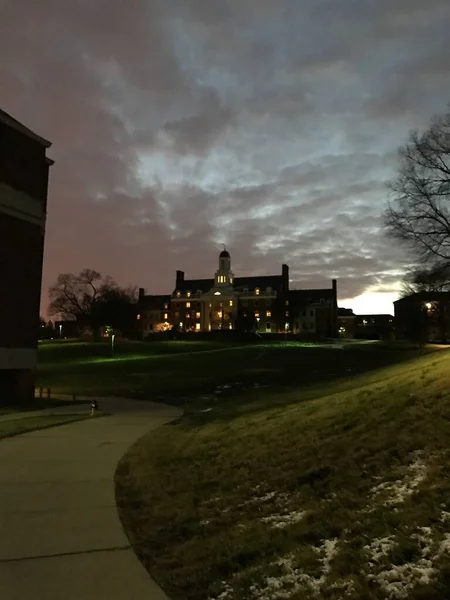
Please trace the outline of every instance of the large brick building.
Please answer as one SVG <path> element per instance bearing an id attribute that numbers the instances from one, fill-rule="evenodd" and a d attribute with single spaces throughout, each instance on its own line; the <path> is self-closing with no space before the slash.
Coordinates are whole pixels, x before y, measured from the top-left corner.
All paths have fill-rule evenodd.
<path id="1" fill-rule="evenodd" d="M 0 402 L 23 401 L 31 399 L 34 394 L 34 373 L 36 365 L 40 298 L 49 170 L 52 161 L 46 156 L 46 150 L 51 144 L 27 128 L 4 111 L 0 110 L 0 268 L 2 287 L 0 298 Z"/>
<path id="2" fill-rule="evenodd" d="M 183 271 L 176 271 L 175 287 L 171 295 L 146 295 L 142 287 L 139 293 L 139 319 L 142 337 L 146 337 L 152 333 L 172 328 L 182 331 L 201 332 L 244 328 L 264 333 L 290 332 L 333 337 L 337 336 L 337 299 L 336 280 L 332 280 L 332 287 L 328 289 L 289 290 L 289 267 L 283 263 L 280 275 L 236 277 L 231 268 L 231 258 L 227 249 L 220 252 L 218 268 L 213 278 L 203 279 L 186 279 Z"/>

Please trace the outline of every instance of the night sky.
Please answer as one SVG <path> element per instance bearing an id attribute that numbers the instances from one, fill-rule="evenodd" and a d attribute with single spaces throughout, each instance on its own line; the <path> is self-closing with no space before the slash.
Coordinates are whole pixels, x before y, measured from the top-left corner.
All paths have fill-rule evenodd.
<path id="1" fill-rule="evenodd" d="M 0 0 L 0 106 L 54 144 L 47 154 L 56 161 L 51 173 L 43 288 L 43 314 L 47 305 L 47 289 L 59 272 L 94 268 L 117 279 L 120 284 L 145 287 L 149 293 L 171 293 L 177 268 L 185 270 L 187 277 L 213 277 L 222 243 L 227 244 L 236 276 L 281 273 L 281 262 L 290 264 L 292 287 L 330 287 L 332 276 L 338 279 L 339 304 L 362 312 L 392 312 L 404 269 L 411 261 L 406 251 L 383 235 L 380 216 L 387 201 L 386 183 L 396 174 L 397 147 L 406 141 L 410 129 L 427 127 L 432 114 L 445 112 L 450 96 L 450 0 Z"/>

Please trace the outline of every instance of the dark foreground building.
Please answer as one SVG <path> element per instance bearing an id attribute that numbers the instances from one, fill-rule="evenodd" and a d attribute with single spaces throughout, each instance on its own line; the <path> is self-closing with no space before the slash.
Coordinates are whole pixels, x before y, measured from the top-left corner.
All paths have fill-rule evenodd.
<path id="1" fill-rule="evenodd" d="M 450 292 L 441 292 L 437 291 L 433 292 L 421 291 L 423 292 L 413 293 L 394 302 L 396 326 L 396 335 L 397 339 L 406 339 L 425 342 L 448 342 L 450 339 Z"/>
<path id="2" fill-rule="evenodd" d="M 37 343 L 39 332 L 39 314 L 49 169 L 53 162 L 46 155 L 46 150 L 51 144 L 27 128 L 4 111 L 0 110 L 0 270 L 1 282 L 0 307 L 0 402 L 24 402 L 34 397 L 34 376 L 37 358 Z"/>

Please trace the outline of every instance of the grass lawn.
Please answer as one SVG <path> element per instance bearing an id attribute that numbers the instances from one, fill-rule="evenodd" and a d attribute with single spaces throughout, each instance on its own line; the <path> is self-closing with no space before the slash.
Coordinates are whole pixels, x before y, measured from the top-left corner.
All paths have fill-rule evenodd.
<path id="1" fill-rule="evenodd" d="M 51 415 L 28 417 L 21 418 L 5 421 L 0 421 L 0 439 L 14 436 L 36 430 L 44 429 L 55 426 L 71 423 L 89 418 L 89 415 L 81 415 Z"/>
<path id="2" fill-rule="evenodd" d="M 121 519 L 141 560 L 173 600 L 286 600 L 319 598 L 365 600 L 396 598 L 447 600 L 450 596 L 450 350 L 401 358 L 392 350 L 390 367 L 384 350 L 367 347 L 325 355 L 316 354 L 313 369 L 313 350 L 308 354 L 286 349 L 284 356 L 288 369 L 272 353 L 272 363 L 286 375 L 297 366 L 286 387 L 259 388 L 193 405 L 183 418 L 156 431 L 138 441 L 123 458 L 116 473 L 116 493 Z M 321 377 L 305 377 L 305 372 L 320 369 Z M 270 360 L 253 363 L 268 368 Z"/>
<path id="3" fill-rule="evenodd" d="M 42 398 L 43 399 L 37 398 L 25 404 L 0 404 L 0 416 L 4 415 L 47 409 L 63 406 L 69 406 L 78 407 L 90 403 L 86 400 L 74 401 L 50 399 Z"/>
<path id="4" fill-rule="evenodd" d="M 41 345 L 39 351 L 38 387 L 51 388 L 52 395 L 60 393 L 70 394 L 108 396 L 113 395 L 163 401 L 174 404 L 183 404 L 198 396 L 210 394 L 220 385 L 239 384 L 235 386 L 247 389 L 255 385 L 269 385 L 281 388 L 325 380 L 330 381 L 343 376 L 352 377 L 356 374 L 395 362 L 408 360 L 428 350 L 407 349 L 370 344 L 366 345 L 350 344 L 343 350 L 322 346 L 314 346 L 298 343 L 256 343 L 233 346 L 227 343 L 184 341 L 145 343 L 120 343 L 116 345 L 115 356 L 111 359 L 109 344 L 53 343 Z M 228 394 L 224 388 L 221 393 Z"/>

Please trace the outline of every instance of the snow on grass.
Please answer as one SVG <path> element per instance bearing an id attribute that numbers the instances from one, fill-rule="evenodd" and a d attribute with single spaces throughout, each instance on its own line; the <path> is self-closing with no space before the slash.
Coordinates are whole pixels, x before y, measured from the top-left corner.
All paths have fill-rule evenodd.
<path id="1" fill-rule="evenodd" d="M 284 515 L 278 514 L 268 516 L 261 518 L 261 522 L 268 524 L 273 528 L 280 529 L 286 528 L 290 525 L 301 521 L 306 513 L 305 511 L 293 511 L 289 513 Z"/>
<path id="2" fill-rule="evenodd" d="M 296 593 L 308 587 L 314 593 L 319 593 L 321 589 L 324 585 L 331 568 L 331 562 L 336 554 L 337 540 L 325 540 L 319 548 L 314 548 L 317 553 L 321 554 L 321 573 L 319 577 L 315 577 L 306 573 L 300 568 L 295 566 L 295 557 L 292 555 L 288 555 L 278 560 L 273 564 L 281 567 L 282 573 L 277 577 L 266 577 L 261 585 L 254 585 L 250 588 L 253 598 L 260 600 L 279 600 L 292 597 Z"/>
<path id="3" fill-rule="evenodd" d="M 284 493 L 280 493 L 273 491 L 270 492 L 268 492 L 261 496 L 256 495 L 240 504 L 239 507 L 242 507 L 251 504 L 260 503 L 264 503 L 269 501 L 274 500 L 279 503 L 284 502 L 290 497 Z"/>
<path id="4" fill-rule="evenodd" d="M 420 550 L 420 557 L 415 561 L 407 562 L 401 565 L 393 565 L 376 573 L 368 573 L 368 579 L 375 581 L 388 599 L 401 599 L 408 598 L 412 589 L 421 584 L 430 584 L 438 573 L 436 563 L 444 553 L 450 553 L 450 534 L 446 533 L 437 548 L 433 536 L 433 530 L 429 527 L 419 527 L 417 533 L 412 534 L 411 538 L 417 540 Z M 376 540 L 364 548 L 370 555 L 372 559 L 368 566 L 373 570 L 384 556 L 395 546 L 392 535 L 388 537 Z"/>
<path id="5" fill-rule="evenodd" d="M 301 568 L 296 566 L 296 557 L 292 554 L 287 555 L 270 564 L 269 568 L 278 567 L 282 573 L 277 577 L 265 577 L 261 583 L 250 585 L 249 590 L 250 597 L 254 600 L 282 600 L 290 598 L 295 594 L 306 589 L 316 594 L 320 593 L 325 584 L 328 575 L 331 569 L 331 563 L 337 552 L 337 540 L 324 540 L 320 547 L 313 547 L 314 551 L 320 555 L 320 575 L 314 576 L 305 573 Z M 232 600 L 236 597 L 231 582 L 222 582 L 223 589 L 219 595 L 208 600 Z M 340 585 L 348 592 L 352 590 L 353 582 L 340 582 Z"/>
<path id="6" fill-rule="evenodd" d="M 385 556 L 391 551 L 395 544 L 394 540 L 394 536 L 388 536 L 383 538 L 377 538 L 372 541 L 370 545 L 363 546 L 363 548 L 370 557 L 369 565 L 371 565 L 375 562 L 376 563 L 384 556 Z"/>
<path id="7" fill-rule="evenodd" d="M 420 533 L 412 534 L 412 538 L 416 539 L 422 547 L 420 551 L 421 557 L 417 560 L 413 562 L 408 562 L 401 565 L 394 565 L 375 574 L 371 573 L 367 577 L 376 582 L 389 599 L 399 599 L 408 598 L 410 591 L 419 584 L 427 584 L 431 582 L 436 572 L 433 562 L 438 558 L 438 555 L 432 555 L 431 550 L 433 545 L 433 541 L 431 528 L 427 527 L 419 528 Z M 384 553 L 376 559 L 372 556 L 376 563 Z"/>
<path id="8" fill-rule="evenodd" d="M 425 479 L 427 475 L 427 465 L 420 457 L 408 466 L 407 472 L 403 478 L 390 482 L 383 482 L 371 489 L 371 496 L 374 499 L 384 495 L 383 506 L 394 506 L 402 503 L 415 492 L 418 487 Z"/>

